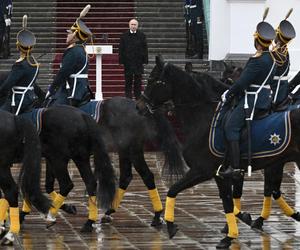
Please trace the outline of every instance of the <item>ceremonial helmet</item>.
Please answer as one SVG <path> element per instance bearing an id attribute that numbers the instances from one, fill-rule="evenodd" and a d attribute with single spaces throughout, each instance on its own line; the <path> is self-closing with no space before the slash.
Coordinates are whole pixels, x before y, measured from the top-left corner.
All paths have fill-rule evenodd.
<path id="1" fill-rule="evenodd" d="M 83 21 L 81 20 L 88 12 L 91 7 L 91 5 L 86 5 L 86 7 L 81 11 L 80 15 L 76 20 L 74 24 L 70 27 L 71 32 L 76 33 L 76 35 L 81 41 L 85 42 L 90 38 L 91 38 L 93 34 Z"/>
<path id="2" fill-rule="evenodd" d="M 274 39 L 276 35 L 274 28 L 268 23 L 264 21 L 267 16 L 269 9 L 270 8 L 266 8 L 263 17 L 263 21 L 257 24 L 255 33 L 254 34 L 255 40 L 262 46 L 266 48 L 268 48 Z"/>
<path id="3" fill-rule="evenodd" d="M 25 53 L 29 53 L 32 49 L 33 47 L 36 43 L 36 38 L 34 34 L 29 30 L 27 28 L 27 15 L 24 15 L 23 17 L 22 30 L 20 30 L 17 34 L 16 42 L 17 48 L 21 51 Z"/>
<path id="4" fill-rule="evenodd" d="M 283 42 L 285 44 L 292 40 L 294 37 L 295 39 L 296 34 L 295 30 L 292 24 L 289 21 L 285 20 L 289 17 L 293 10 L 293 8 L 291 8 L 287 14 L 284 20 L 282 20 L 276 30 L 276 38 Z"/>

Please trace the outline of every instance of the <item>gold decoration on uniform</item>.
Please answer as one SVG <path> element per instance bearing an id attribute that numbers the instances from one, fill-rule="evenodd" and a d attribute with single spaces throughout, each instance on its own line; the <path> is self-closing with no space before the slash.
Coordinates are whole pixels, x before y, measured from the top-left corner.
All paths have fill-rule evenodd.
<path id="1" fill-rule="evenodd" d="M 272 134 L 271 133 L 269 140 L 271 145 L 272 143 L 275 147 L 278 143 L 279 145 L 281 140 L 280 135 L 278 135 L 276 133 Z"/>

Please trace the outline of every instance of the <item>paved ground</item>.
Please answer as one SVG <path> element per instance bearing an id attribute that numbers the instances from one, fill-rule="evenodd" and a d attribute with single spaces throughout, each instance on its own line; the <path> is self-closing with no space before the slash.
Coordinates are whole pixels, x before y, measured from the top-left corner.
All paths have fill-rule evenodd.
<path id="1" fill-rule="evenodd" d="M 56 226 L 47 230 L 43 216 L 35 212 L 28 216 L 25 224 L 22 228 L 14 247 L 0 248 L 5 249 L 49 249 L 53 250 L 64 249 L 146 249 L 152 250 L 171 249 L 214 249 L 219 240 L 225 236 L 220 233 L 225 221 L 222 205 L 219 199 L 216 184 L 212 181 L 201 184 L 178 195 L 176 202 L 175 218 L 180 230 L 172 240 L 168 239 L 165 226 L 160 229 L 151 228 L 150 223 L 153 215 L 152 208 L 147 191 L 142 182 L 136 173 L 129 189 L 111 225 L 103 225 L 97 224 L 97 230 L 89 234 L 80 234 L 80 229 L 87 217 L 87 199 L 82 182 L 75 167 L 70 164 L 70 169 L 75 186 L 66 202 L 76 204 L 78 213 L 75 217 L 60 211 Z M 255 232 L 243 223 L 239 223 L 240 236 L 231 247 L 231 249 L 300 249 L 300 223 L 282 215 L 277 205 L 273 203 L 272 215 L 267 223 L 265 221 L 264 232 Z M 257 172 L 251 178 L 247 178 L 244 189 L 244 194 L 242 202 L 244 210 L 250 211 L 255 219 L 260 214 L 263 196 L 263 181 L 261 172 Z M 300 210 L 300 176 L 299 171 L 295 171 L 295 166 L 291 164 L 286 167 L 282 189 L 289 204 Z M 164 205 L 167 189 L 167 185 L 160 179 L 160 167 L 163 163 L 160 153 L 147 153 L 147 160 L 156 177 L 156 182 Z M 117 155 L 112 155 L 113 160 L 117 168 Z"/>

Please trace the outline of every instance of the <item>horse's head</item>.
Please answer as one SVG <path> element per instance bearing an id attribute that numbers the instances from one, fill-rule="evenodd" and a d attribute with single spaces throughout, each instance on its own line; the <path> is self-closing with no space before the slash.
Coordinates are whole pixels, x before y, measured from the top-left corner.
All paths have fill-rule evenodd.
<path id="1" fill-rule="evenodd" d="M 243 69 L 240 67 L 236 67 L 236 66 L 231 64 L 229 65 L 224 62 L 223 62 L 225 69 L 222 73 L 221 81 L 228 85 L 232 85 L 240 76 Z"/>
<path id="2" fill-rule="evenodd" d="M 140 99 L 137 103 L 137 106 L 140 111 L 145 111 L 145 108 L 152 113 L 156 110 L 163 107 L 163 104 L 169 101 L 172 97 L 172 88 L 171 84 L 169 84 L 167 80 L 169 72 L 168 68 L 170 65 L 164 62 L 163 58 L 160 56 L 156 56 L 156 64 L 150 74 L 148 79 L 147 84 L 142 95 Z"/>

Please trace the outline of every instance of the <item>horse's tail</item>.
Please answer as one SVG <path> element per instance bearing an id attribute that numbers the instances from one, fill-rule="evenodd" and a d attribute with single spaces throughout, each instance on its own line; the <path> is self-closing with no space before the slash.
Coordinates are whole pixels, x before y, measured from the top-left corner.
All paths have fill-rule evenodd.
<path id="1" fill-rule="evenodd" d="M 109 209 L 111 207 L 115 193 L 116 187 L 116 179 L 114 169 L 112 165 L 101 136 L 101 132 L 100 128 L 94 120 L 86 115 L 85 114 L 85 119 L 90 131 L 90 138 L 92 142 L 95 170 L 95 174 L 97 181 L 97 197 L 101 208 L 105 209 Z"/>
<path id="2" fill-rule="evenodd" d="M 165 115 L 159 112 L 155 112 L 153 115 L 156 125 L 158 134 L 157 135 L 161 148 L 165 156 L 165 163 L 163 169 L 163 175 L 169 175 L 171 182 L 174 177 L 177 179 L 183 176 L 185 167 L 185 163 L 182 156 L 180 143 L 178 141 L 174 130 L 165 116 Z"/>
<path id="3" fill-rule="evenodd" d="M 27 119 L 20 116 L 16 116 L 15 119 L 19 133 L 24 144 L 23 147 L 23 161 L 22 168 L 20 173 L 21 189 L 25 199 L 27 200 L 42 213 L 47 213 L 51 205 L 49 200 L 42 194 L 40 186 L 41 160 L 41 146 L 39 138 L 35 128 L 33 124 Z"/>

